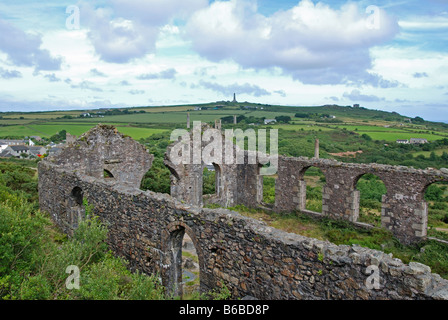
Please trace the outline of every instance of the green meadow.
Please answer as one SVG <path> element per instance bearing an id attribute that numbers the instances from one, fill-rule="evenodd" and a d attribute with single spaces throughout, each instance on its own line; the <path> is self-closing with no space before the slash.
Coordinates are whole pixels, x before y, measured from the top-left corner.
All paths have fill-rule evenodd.
<path id="1" fill-rule="evenodd" d="M 70 134 L 78 136 L 86 132 L 98 124 L 97 123 L 85 124 L 73 124 L 67 123 L 65 124 L 39 124 L 26 126 L 20 125 L 15 125 L 3 127 L 0 127 L 0 136 L 33 136 L 50 137 L 65 129 Z M 148 137 L 156 133 L 160 133 L 166 131 L 166 129 L 143 128 L 123 126 L 116 126 L 119 132 L 129 136 L 136 140 Z"/>
<path id="2" fill-rule="evenodd" d="M 232 104 L 217 102 L 197 105 L 201 107 L 208 107 L 208 110 L 194 110 L 195 105 L 130 108 L 128 114 L 109 115 L 102 117 L 82 118 L 78 117 L 85 112 L 95 113 L 99 110 L 41 112 L 27 113 L 6 113 L 0 114 L 0 136 L 24 136 L 37 135 L 45 137 L 50 137 L 63 129 L 74 135 L 80 135 L 100 123 L 114 125 L 123 133 L 137 139 L 144 138 L 150 135 L 184 125 L 187 119 L 187 112 L 190 113 L 190 121 L 201 121 L 213 124 L 215 120 L 225 117 L 236 115 L 243 115 L 247 118 L 258 119 L 260 123 L 262 118 L 273 119 L 279 116 L 288 116 L 292 118 L 289 124 L 280 123 L 268 125 L 269 128 L 282 129 L 289 132 L 305 132 L 309 131 L 326 132 L 334 132 L 347 131 L 356 133 L 360 136 L 365 134 L 374 140 L 382 140 L 390 143 L 399 139 L 422 138 L 432 141 L 440 140 L 448 136 L 448 130 L 441 126 L 422 124 L 409 124 L 402 120 L 406 117 L 377 110 L 358 109 L 336 106 L 308 107 L 296 107 L 274 106 L 246 103 Z M 338 121 L 345 121 L 340 123 L 322 122 L 319 114 L 335 114 Z M 308 119 L 296 118 L 294 114 L 306 112 L 313 116 Z M 257 107 L 251 110 L 246 107 Z M 220 109 L 214 109 L 220 105 Z"/>

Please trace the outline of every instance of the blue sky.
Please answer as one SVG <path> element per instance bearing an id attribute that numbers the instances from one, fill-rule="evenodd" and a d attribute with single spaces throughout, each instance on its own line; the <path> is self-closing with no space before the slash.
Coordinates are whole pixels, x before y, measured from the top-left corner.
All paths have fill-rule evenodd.
<path id="1" fill-rule="evenodd" d="M 431 0 L 311 1 L 236 0 L 220 1 L 196 0 L 139 0 L 79 1 L 75 0 L 31 1 L 3 0 L 0 4 L 0 111 L 34 111 L 158 105 L 191 104 L 232 99 L 235 91 L 238 100 L 283 105 L 359 104 L 368 108 L 393 111 L 409 116 L 420 116 L 429 120 L 448 120 L 448 0 Z M 66 12 L 69 5 L 79 9 L 79 27 L 72 11 Z"/>

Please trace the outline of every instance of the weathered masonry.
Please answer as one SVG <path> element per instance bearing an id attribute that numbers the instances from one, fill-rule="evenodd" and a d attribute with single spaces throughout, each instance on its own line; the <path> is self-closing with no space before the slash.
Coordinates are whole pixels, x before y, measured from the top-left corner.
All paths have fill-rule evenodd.
<path id="1" fill-rule="evenodd" d="M 306 184 L 304 178 L 305 171 L 311 167 L 317 167 L 323 172 L 326 178 L 326 183 L 323 189 L 322 215 L 335 219 L 341 219 L 357 223 L 359 212 L 360 193 L 356 188 L 356 184 L 363 175 L 369 173 L 376 175 L 383 181 L 387 189 L 387 193 L 383 196 L 382 203 L 381 223 L 383 228 L 390 230 L 402 243 L 408 244 L 420 241 L 426 238 L 427 232 L 428 209 L 424 197 L 425 190 L 430 184 L 440 181 L 448 181 L 448 170 L 440 170 L 428 169 L 424 170 L 405 167 L 375 164 L 362 164 L 344 163 L 328 159 L 318 159 L 318 152 L 315 158 L 309 159 L 304 157 L 296 158 L 280 156 L 278 160 L 278 168 L 275 192 L 275 204 L 272 210 L 279 212 L 305 211 L 306 197 Z M 257 207 L 263 204 L 263 181 L 259 171 L 262 166 L 259 162 L 250 165 L 247 160 L 244 164 L 226 164 L 224 160 L 212 164 L 215 166 L 217 192 L 206 202 L 213 202 L 225 207 L 241 204 L 251 207 Z M 171 196 L 191 205 L 203 206 L 202 188 L 204 163 L 198 164 L 187 164 L 173 165 L 170 158 L 171 150 L 182 146 L 179 141 L 169 147 L 165 159 L 165 163 L 172 172 Z M 225 159 L 224 153 L 220 158 Z M 220 150 L 225 150 L 224 145 Z"/>
<path id="2" fill-rule="evenodd" d="M 182 239 L 186 233 L 193 241 L 199 260 L 201 290 L 207 291 L 224 283 L 231 291 L 234 298 L 250 295 L 260 299 L 448 299 L 448 282 L 430 271 L 429 267 L 418 263 L 403 264 L 400 260 L 379 251 L 353 246 L 339 246 L 326 242 L 276 230 L 259 221 L 245 217 L 225 209 L 206 209 L 196 205 L 190 205 L 169 195 L 139 190 L 139 180 L 151 164 L 152 158 L 142 146 L 117 132 L 112 127 L 100 125 L 80 137 L 55 157 L 51 157 L 39 163 L 39 193 L 41 210 L 49 212 L 57 225 L 69 234 L 83 216 L 82 201 L 86 200 L 109 229 L 108 240 L 110 247 L 116 254 L 129 260 L 131 269 L 138 269 L 150 274 L 159 273 L 163 283 L 173 294 L 180 295 L 182 291 L 181 281 L 182 267 L 181 263 Z M 113 175 L 104 174 L 104 170 L 109 171 Z"/>
<path id="3" fill-rule="evenodd" d="M 317 167 L 323 172 L 326 178 L 326 183 L 323 189 L 323 197 L 322 214 L 335 219 L 343 219 L 356 223 L 359 213 L 359 192 L 356 188 L 356 184 L 360 177 L 367 173 L 375 174 L 383 181 L 387 189 L 387 193 L 383 196 L 382 203 L 381 223 L 383 227 L 389 230 L 403 243 L 407 244 L 425 239 L 427 232 L 428 209 L 424 197 L 425 190 L 430 184 L 440 181 L 448 181 L 448 172 L 432 169 L 420 170 L 406 167 L 375 164 L 361 164 L 343 163 L 327 159 L 315 159 L 279 157 L 278 178 L 276 184 L 276 192 L 275 211 L 280 212 L 288 212 L 305 209 L 306 189 L 306 184 L 303 178 L 305 171 L 311 167 Z"/>

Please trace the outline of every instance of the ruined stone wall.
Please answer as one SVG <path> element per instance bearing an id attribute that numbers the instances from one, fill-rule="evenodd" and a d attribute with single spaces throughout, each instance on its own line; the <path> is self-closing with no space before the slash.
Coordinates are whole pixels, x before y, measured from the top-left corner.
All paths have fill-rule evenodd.
<path id="1" fill-rule="evenodd" d="M 359 215 L 359 193 L 356 189 L 356 184 L 360 177 L 367 173 L 376 174 L 384 183 L 388 192 L 383 196 L 382 202 L 381 225 L 391 231 L 403 243 L 407 244 L 419 241 L 425 238 L 427 233 L 427 207 L 424 198 L 424 191 L 429 184 L 439 181 L 448 181 L 448 173 L 431 169 L 423 170 L 405 167 L 375 164 L 362 164 L 344 163 L 327 159 L 316 159 L 281 157 L 279 159 L 278 178 L 276 182 L 275 211 L 280 212 L 289 212 L 305 209 L 306 193 L 306 184 L 303 177 L 306 170 L 311 166 L 319 168 L 325 174 L 326 182 L 323 188 L 322 214 L 334 219 L 341 219 L 356 222 Z"/>
<path id="2" fill-rule="evenodd" d="M 205 292 L 224 284 L 229 288 L 234 298 L 248 295 L 261 299 L 448 299 L 448 282 L 431 273 L 429 267 L 416 263 L 406 264 L 379 251 L 350 246 L 341 246 L 277 230 L 260 221 L 248 218 L 226 209 L 205 209 L 167 195 L 138 189 L 137 175 L 131 176 L 133 184 L 117 179 L 107 179 L 90 170 L 89 163 L 95 168 L 104 168 L 105 160 L 118 156 L 126 146 L 134 151 L 128 157 L 118 158 L 124 165 L 115 167 L 114 173 L 118 176 L 125 177 L 129 170 L 137 170 L 151 159 L 144 148 L 116 133 L 114 128 L 101 126 L 92 130 L 69 146 L 58 156 L 41 161 L 38 168 L 39 180 L 39 201 L 41 210 L 49 213 L 54 221 L 64 232 L 71 234 L 85 214 L 83 200 L 93 207 L 93 211 L 108 227 L 108 243 L 112 251 L 130 261 L 130 267 L 151 274 L 159 274 L 165 287 L 176 296 L 182 294 L 182 269 L 181 264 L 182 240 L 186 232 L 193 241 L 199 260 L 201 290 Z M 280 163 L 278 191 L 276 206 L 284 210 L 289 210 L 290 199 L 295 203 L 302 200 L 294 200 L 296 183 L 301 181 L 306 165 L 319 165 L 328 176 L 325 197 L 330 212 L 331 206 L 342 209 L 350 199 L 337 197 L 328 190 L 338 184 L 342 190 L 352 190 L 346 185 L 352 185 L 362 166 L 348 164 L 345 176 L 342 171 L 345 165 L 325 160 L 284 159 Z M 244 195 L 235 195 L 235 199 L 256 199 L 258 195 L 258 167 L 238 167 L 233 172 L 238 179 L 243 179 L 243 183 L 238 182 L 233 188 Z M 408 195 L 435 179 L 440 179 L 437 172 L 424 181 L 415 179 L 404 188 L 391 191 Z M 390 173 L 385 169 L 381 176 L 392 184 L 395 172 L 392 168 Z M 372 270 L 379 281 L 379 287 L 370 286 Z M 407 178 L 412 179 L 414 172 L 406 169 Z M 280 188 L 282 183 L 289 183 L 287 188 Z M 418 195 L 414 194 L 416 200 L 423 200 Z"/>
<path id="3" fill-rule="evenodd" d="M 76 170 L 81 173 L 98 178 L 102 178 L 107 171 L 109 177 L 121 183 L 140 186 L 141 181 L 144 175 L 151 167 L 154 156 L 149 154 L 144 146 L 117 131 L 114 127 L 106 125 L 98 125 L 75 140 L 71 136 L 67 145 L 63 150 L 62 155 L 52 156 L 51 159 L 54 163 L 71 170 Z"/>
<path id="4" fill-rule="evenodd" d="M 203 125 L 202 127 L 195 127 L 183 137 L 183 140 L 172 143 L 166 150 L 164 162 L 171 172 L 171 189 L 170 194 L 175 198 L 187 204 L 198 206 L 204 206 L 203 187 L 203 171 L 206 165 L 213 165 L 215 169 L 216 183 L 216 194 L 206 197 L 207 203 L 215 203 L 225 207 L 229 207 L 241 204 L 252 207 L 260 204 L 262 197 L 262 187 L 259 172 L 260 164 L 248 161 L 249 155 L 255 154 L 242 150 L 242 164 L 237 159 L 237 153 L 241 151 L 236 145 L 226 143 L 225 137 L 220 130 Z M 211 136 L 210 140 L 202 139 L 205 131 Z M 204 162 L 204 154 L 209 158 L 209 163 Z M 186 158 L 180 162 L 179 155 Z M 217 150 L 221 150 L 220 154 L 213 154 Z M 212 152 L 210 147 L 214 145 L 215 149 Z"/>
<path id="5" fill-rule="evenodd" d="M 358 181 L 365 173 L 377 175 L 385 184 L 387 192 L 382 199 L 381 226 L 390 231 L 404 244 L 411 244 L 425 239 L 427 235 L 428 210 L 423 193 L 429 184 L 439 181 L 448 181 L 448 172 L 430 169 L 424 170 L 405 167 L 375 164 L 364 164 L 344 163 L 333 160 L 314 158 L 310 159 L 302 157 L 296 158 L 279 156 L 275 192 L 275 204 L 273 210 L 277 212 L 289 212 L 298 211 L 309 212 L 305 209 L 306 199 L 306 183 L 304 179 L 305 171 L 312 166 L 321 169 L 326 179 L 322 195 L 322 215 L 330 218 L 357 222 L 359 217 L 360 192 L 355 188 Z M 171 172 L 171 195 L 187 204 L 203 207 L 205 198 L 207 203 L 216 203 L 224 207 L 230 207 L 241 204 L 250 207 L 266 206 L 263 202 L 263 178 L 260 174 L 260 162 L 252 164 L 248 161 L 249 152 L 244 151 L 244 163 L 235 164 L 236 146 L 232 145 L 233 157 L 232 165 L 224 161 L 227 151 L 223 134 L 220 130 L 210 129 L 215 135 L 217 145 L 221 145 L 222 155 L 213 163 L 216 170 L 216 194 L 204 198 L 202 189 L 204 162 L 195 163 L 192 152 L 186 164 L 174 164 L 172 150 L 190 152 L 194 149 L 194 130 L 202 131 L 208 127 L 199 127 L 187 133 L 189 143 L 176 142 L 169 146 L 165 158 L 165 163 Z M 210 146 L 208 141 L 203 141 L 200 132 L 197 146 L 198 154 L 204 153 Z"/>
<path id="6" fill-rule="evenodd" d="M 72 209 L 67 205 L 73 195 L 73 189 L 77 188 L 109 229 L 108 242 L 114 253 L 129 260 L 131 269 L 138 269 L 149 274 L 158 273 L 162 278 L 164 285 L 174 293 L 180 294 L 179 278 L 181 274 L 180 259 L 182 235 L 186 232 L 192 239 L 199 257 L 201 289 L 205 292 L 224 283 L 230 290 L 234 298 L 250 295 L 260 299 L 447 299 L 448 282 L 431 273 L 427 266 L 415 263 L 408 265 L 381 252 L 359 247 L 341 246 L 276 230 L 259 221 L 245 217 L 226 209 L 205 209 L 185 205 L 168 195 L 142 191 L 132 187 L 99 179 L 59 167 L 47 161 L 39 163 L 39 193 L 41 210 L 49 212 L 57 225 L 69 233 L 73 219 L 69 216 Z M 380 288 L 368 289 L 370 272 L 367 267 L 378 266 Z"/>

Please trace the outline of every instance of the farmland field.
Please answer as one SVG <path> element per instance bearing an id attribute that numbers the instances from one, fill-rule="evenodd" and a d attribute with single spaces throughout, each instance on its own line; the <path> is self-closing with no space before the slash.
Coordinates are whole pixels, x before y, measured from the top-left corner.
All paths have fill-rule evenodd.
<path id="1" fill-rule="evenodd" d="M 41 135 L 41 133 L 27 126 L 21 125 L 13 125 L 9 126 L 4 126 L 0 127 L 0 136 L 26 136 L 37 135 Z"/>
<path id="2" fill-rule="evenodd" d="M 74 125 L 66 124 L 41 124 L 37 125 L 33 125 L 27 126 L 39 135 L 46 137 L 49 137 L 57 133 L 62 130 L 66 130 L 68 132 L 73 135 L 79 135 L 89 130 L 95 126 L 94 124 L 84 124 L 82 125 L 78 124 Z"/>
<path id="3" fill-rule="evenodd" d="M 336 125 L 337 127 L 341 129 L 345 128 L 346 130 L 355 131 L 372 132 L 403 132 L 402 128 L 378 126 L 369 125 L 365 125 L 359 124 L 361 125 Z"/>
<path id="4" fill-rule="evenodd" d="M 433 141 L 438 140 L 444 138 L 439 135 L 435 135 L 426 133 L 420 133 L 404 132 L 406 131 L 400 132 L 377 132 L 363 131 L 362 129 L 357 131 L 359 135 L 360 134 L 365 134 L 369 135 L 372 139 L 377 140 L 384 140 L 388 142 L 393 142 L 399 139 L 421 138 L 426 139 L 429 141 Z"/>
<path id="5" fill-rule="evenodd" d="M 79 136 L 94 127 L 97 123 L 85 124 L 73 124 L 69 123 L 63 124 L 59 123 L 57 124 L 38 124 L 26 126 L 19 125 L 0 127 L 0 136 L 30 136 L 35 135 L 45 137 L 49 137 L 65 129 L 70 134 Z M 153 134 L 162 132 L 167 130 L 162 129 L 144 128 L 139 128 L 123 126 L 116 126 L 119 132 L 128 135 L 137 140 L 139 139 L 148 137 Z"/>
<path id="6" fill-rule="evenodd" d="M 114 125 L 123 133 L 137 139 L 143 138 L 162 130 L 168 130 L 172 127 L 186 124 L 188 111 L 190 115 L 190 122 L 199 121 L 212 123 L 216 120 L 227 116 L 242 115 L 249 117 L 273 119 L 284 114 L 292 118 L 291 124 L 273 124 L 268 127 L 290 131 L 315 131 L 328 132 L 345 130 L 355 132 L 360 136 L 366 134 L 374 140 L 381 140 L 392 142 L 398 139 L 423 138 L 429 141 L 440 140 L 448 136 L 444 129 L 428 129 L 429 127 L 412 124 L 403 124 L 402 120 L 384 122 L 379 116 L 384 116 L 381 112 L 372 110 L 357 110 L 338 107 L 333 108 L 319 107 L 314 108 L 306 107 L 283 107 L 263 106 L 258 106 L 256 110 L 241 109 L 244 104 L 226 106 L 222 109 L 212 109 L 220 103 L 199 104 L 198 106 L 210 108 L 206 110 L 192 110 L 196 105 L 151 107 L 138 107 L 129 109 L 129 114 L 108 115 L 103 117 L 81 118 L 77 117 L 84 111 L 67 111 L 2 114 L 0 121 L 0 136 L 24 136 L 37 135 L 45 137 L 50 137 L 60 131 L 65 130 L 74 135 L 80 135 L 99 123 Z M 294 112 L 323 112 L 336 114 L 338 120 L 346 120 L 346 123 L 323 123 L 294 117 Z M 71 115 L 72 119 L 62 117 Z M 143 128 L 139 126 L 146 126 L 152 128 Z M 138 126 L 132 128 L 132 123 Z M 144 109 L 144 113 L 137 112 Z M 97 110 L 91 112 L 96 114 Z M 361 119 L 366 119 L 360 123 Z"/>
<path id="7" fill-rule="evenodd" d="M 302 130 L 309 131 L 314 130 L 319 131 L 319 130 L 323 131 L 327 131 L 336 130 L 331 128 L 309 124 L 291 124 L 293 125 L 285 124 L 277 124 L 273 125 L 269 125 L 274 129 L 279 129 L 295 131 Z"/>
<path id="8" fill-rule="evenodd" d="M 415 156 L 422 155 L 426 157 L 429 157 L 432 151 L 420 151 L 412 153 Z M 437 156 L 441 156 L 444 152 L 448 153 L 448 146 L 447 148 L 443 148 L 434 150 L 434 152 Z"/>
<path id="9" fill-rule="evenodd" d="M 7 114 L 3 115 L 3 119 L 20 119 L 21 117 L 28 120 L 35 120 L 50 119 L 54 119 L 68 115 L 75 117 L 78 116 L 82 112 L 76 111 L 61 111 L 59 112 L 41 112 L 33 113 Z"/>
<path id="10" fill-rule="evenodd" d="M 159 129 L 145 128 L 125 127 L 117 127 L 118 131 L 133 138 L 133 139 L 138 140 L 142 138 L 146 138 L 154 134 L 164 132 L 168 130 Z"/>
<path id="11" fill-rule="evenodd" d="M 337 128 L 344 129 L 356 132 L 361 135 L 365 134 L 369 135 L 372 139 L 377 140 L 384 140 L 388 142 L 392 142 L 401 139 L 408 140 L 411 138 L 422 138 L 431 141 L 442 139 L 446 136 L 446 133 L 429 131 L 427 130 L 422 130 L 410 128 L 386 127 L 382 126 L 362 125 L 337 125 Z"/>

